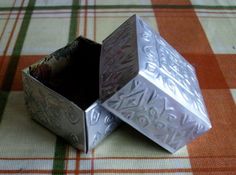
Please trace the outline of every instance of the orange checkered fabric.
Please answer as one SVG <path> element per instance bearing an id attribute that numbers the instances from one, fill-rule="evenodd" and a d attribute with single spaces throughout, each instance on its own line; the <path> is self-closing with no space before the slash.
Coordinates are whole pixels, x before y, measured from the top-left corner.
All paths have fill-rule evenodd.
<path id="1" fill-rule="evenodd" d="M 109 1 L 105 0 L 0 0 L 0 7 L 0 174 L 125 174 L 236 174 L 236 44 L 236 1 L 230 0 L 136 0 L 129 1 L 123 0 Z M 95 148 L 87 154 L 74 149 L 64 141 L 33 121 L 31 119 L 24 104 L 21 77 L 21 70 L 50 53 L 65 45 L 77 36 L 82 35 L 96 41 L 100 42 L 129 17 L 134 14 L 139 15 L 154 28 L 195 67 L 213 128 L 207 133 L 186 146 L 174 154 L 169 153 L 126 125 L 122 126 Z"/>

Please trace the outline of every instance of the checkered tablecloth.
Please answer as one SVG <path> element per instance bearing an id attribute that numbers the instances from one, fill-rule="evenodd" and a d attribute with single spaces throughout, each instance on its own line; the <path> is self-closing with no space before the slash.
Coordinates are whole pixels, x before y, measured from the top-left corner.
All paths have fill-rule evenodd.
<path id="1" fill-rule="evenodd" d="M 236 174 L 236 0 L 129 0 L 15 0 L 0 0 L 0 174 L 143 174 Z M 41 126 L 31 120 L 24 104 L 21 77 L 21 70 L 46 55 L 65 45 L 79 35 L 85 36 L 93 40 L 100 42 L 129 17 L 134 14 L 139 15 L 154 28 L 196 68 L 202 91 L 213 127 L 209 132 L 194 141 L 174 154 L 169 153 L 128 126 L 122 126 L 111 135 L 95 149 L 91 151 L 87 155 L 73 148 Z"/>

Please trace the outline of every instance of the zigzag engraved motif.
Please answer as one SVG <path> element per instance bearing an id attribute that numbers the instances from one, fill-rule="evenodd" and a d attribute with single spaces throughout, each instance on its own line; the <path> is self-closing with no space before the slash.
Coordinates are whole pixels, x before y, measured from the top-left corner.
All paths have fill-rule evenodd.
<path id="1" fill-rule="evenodd" d="M 107 38 L 103 44 L 101 55 L 101 62 L 100 66 L 101 76 L 100 82 L 101 86 L 101 99 L 105 99 L 111 96 L 115 92 L 128 82 L 130 79 L 134 77 L 138 70 L 135 47 L 134 44 L 134 40 L 135 36 L 133 36 L 135 32 L 134 27 L 134 21 L 128 20 L 120 27 L 108 38 Z"/>
<path id="2" fill-rule="evenodd" d="M 145 56 L 142 60 L 145 64 L 144 72 L 158 82 L 157 84 L 163 83 L 164 87 L 168 89 L 168 93 L 171 92 L 176 98 L 186 102 L 189 106 L 193 108 L 201 114 L 200 116 L 207 118 L 206 112 L 203 101 L 197 81 L 194 68 L 173 48 L 160 36 L 155 33 L 149 26 L 142 21 L 143 20 L 138 19 L 137 23 L 139 24 L 139 44 Z"/>
<path id="3" fill-rule="evenodd" d="M 147 134 L 159 143 L 170 146 L 174 150 L 176 150 L 183 146 L 188 142 L 196 137 L 205 131 L 206 129 L 203 124 L 194 119 L 194 117 L 187 113 L 185 113 L 176 109 L 177 107 L 171 104 L 169 100 L 163 94 L 140 81 L 135 79 L 125 88 L 124 88 L 111 99 L 106 101 L 105 104 L 109 107 L 119 112 L 121 117 L 122 118 L 133 126 L 136 126 L 138 130 Z"/>

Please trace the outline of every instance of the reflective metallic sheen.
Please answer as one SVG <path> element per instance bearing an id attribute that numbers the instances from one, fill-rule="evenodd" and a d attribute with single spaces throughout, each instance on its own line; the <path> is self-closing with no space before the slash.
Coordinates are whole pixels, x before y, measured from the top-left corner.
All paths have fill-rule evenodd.
<path id="1" fill-rule="evenodd" d="M 84 105 L 82 107 L 50 88 L 30 74 L 30 69 L 34 68 L 41 65 L 41 69 L 33 72 L 39 79 L 40 76 L 42 80 L 61 72 L 64 68 L 66 66 L 70 64 L 70 54 L 75 51 L 82 52 L 84 50 L 78 50 L 81 46 L 86 47 L 89 43 L 89 48 L 94 46 L 93 44 L 97 45 L 99 44 L 81 37 L 80 37 L 65 47 L 56 51 L 23 71 L 22 75 L 23 77 L 23 83 L 25 95 L 25 102 L 32 116 L 32 118 L 59 136 L 63 137 L 66 140 L 73 146 L 86 152 L 94 147 L 99 143 L 119 125 L 120 120 L 113 115 L 101 106 L 98 100 L 96 100 L 91 103 Z M 98 71 L 99 65 L 96 64 L 97 70 L 89 70 L 96 73 L 91 76 L 98 76 Z M 78 64 L 78 69 L 82 69 L 82 67 L 87 67 L 79 61 L 82 64 Z M 94 58 L 90 58 L 92 59 L 89 63 L 94 64 Z M 86 73 L 83 78 L 87 81 L 91 79 L 86 80 L 87 76 Z M 75 59 L 81 60 L 85 58 L 80 57 Z M 74 79 L 77 81 L 84 82 L 80 79 Z M 74 75 L 72 78 L 79 77 L 78 75 Z M 81 87 L 83 87 L 84 83 L 81 83 Z M 81 101 L 79 97 L 77 102 Z M 43 70 L 47 67 L 47 71 Z M 95 86 L 93 91 L 96 91 Z M 84 106 L 89 106 L 85 108 L 85 110 Z"/>
<path id="2" fill-rule="evenodd" d="M 108 37 L 103 42 L 100 63 L 100 98 L 104 107 L 124 121 L 139 131 L 164 148 L 173 153 L 194 139 L 207 131 L 212 127 L 207 113 L 196 75 L 194 67 L 189 63 L 155 31 L 139 17 L 134 15 L 124 23 Z"/>

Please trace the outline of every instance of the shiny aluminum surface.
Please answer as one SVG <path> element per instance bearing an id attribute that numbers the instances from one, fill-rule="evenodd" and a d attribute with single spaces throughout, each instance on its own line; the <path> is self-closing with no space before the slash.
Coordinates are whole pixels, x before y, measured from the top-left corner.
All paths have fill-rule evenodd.
<path id="1" fill-rule="evenodd" d="M 107 38 L 103 41 L 100 65 L 100 98 L 104 107 L 161 146 L 173 153 L 211 128 L 211 124 L 207 113 L 194 68 L 172 47 L 166 41 L 138 16 L 134 15 L 124 23 Z"/>
<path id="2" fill-rule="evenodd" d="M 63 137 L 65 140 L 69 141 L 71 145 L 79 149 L 86 151 L 87 147 L 86 143 L 85 122 L 84 112 L 73 103 L 67 99 L 56 92 L 48 88 L 28 73 L 28 69 L 23 70 L 23 83 L 25 95 L 25 102 L 28 109 L 33 119 L 35 120 L 59 136 Z"/>
<path id="3" fill-rule="evenodd" d="M 22 73 L 25 96 L 25 101 L 32 118 L 53 132 L 57 135 L 62 137 L 75 147 L 86 152 L 96 146 L 120 124 L 120 120 L 109 112 L 99 104 L 98 100 L 96 100 L 85 109 L 71 101 L 57 92 L 51 89 L 30 74 L 30 68 L 26 68 Z M 87 39 L 80 37 L 73 42 L 63 48 L 58 50 L 36 63 L 30 67 L 36 67 L 39 65 L 48 65 L 41 68 L 47 68 L 51 70 L 49 71 L 42 70 L 33 72 L 37 75 L 43 74 L 42 78 L 46 78 L 46 73 L 51 73 L 50 77 L 63 70 L 70 62 L 70 56 L 66 53 L 71 53 L 73 49 L 77 49 L 81 43 L 86 44 Z M 87 65 L 78 65 L 79 68 Z M 98 77 L 98 73 L 93 75 Z M 92 40 L 87 42 L 91 44 Z M 78 78 L 78 75 L 74 76 Z"/>
<path id="4" fill-rule="evenodd" d="M 112 132 L 120 123 L 121 122 L 119 118 L 115 117 L 115 116 L 100 105 L 99 101 L 96 101 L 96 102 L 87 109 L 86 108 L 85 114 L 86 118 L 87 136 L 87 140 L 89 148 L 90 149 L 95 148 L 97 144 L 98 144 L 107 136 L 112 133 Z"/>

